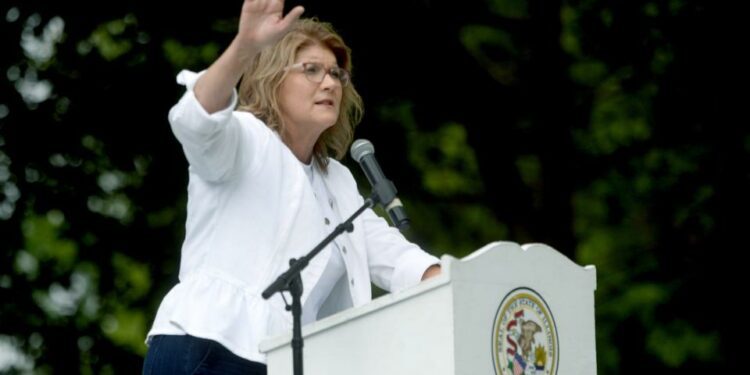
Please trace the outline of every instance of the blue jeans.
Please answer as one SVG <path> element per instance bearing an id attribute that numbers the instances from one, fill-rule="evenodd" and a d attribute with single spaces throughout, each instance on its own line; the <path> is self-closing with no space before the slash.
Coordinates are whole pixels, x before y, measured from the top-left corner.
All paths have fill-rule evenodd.
<path id="1" fill-rule="evenodd" d="M 267 375 L 267 370 L 264 364 L 247 360 L 234 354 L 217 342 L 210 340 L 187 335 L 155 335 L 151 339 L 143 368 L 143 375 L 162 374 L 182 374 L 186 375 L 199 374 L 232 374 L 255 375 Z"/>

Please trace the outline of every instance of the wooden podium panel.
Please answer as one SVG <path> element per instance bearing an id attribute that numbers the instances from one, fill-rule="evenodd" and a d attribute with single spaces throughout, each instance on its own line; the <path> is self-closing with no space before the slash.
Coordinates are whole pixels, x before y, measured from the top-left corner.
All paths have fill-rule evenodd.
<path id="1" fill-rule="evenodd" d="M 450 256 L 442 256 L 443 274 L 410 289 L 378 298 L 366 305 L 344 311 L 304 327 L 304 373 L 313 375 L 452 374 L 470 375 L 483 374 L 596 374 L 594 292 L 596 288 L 596 269 L 592 266 L 580 267 L 552 248 L 541 244 L 520 245 L 509 242 L 494 242 L 460 260 Z M 292 375 L 291 332 L 261 342 L 261 351 L 267 354 L 269 375 Z"/>

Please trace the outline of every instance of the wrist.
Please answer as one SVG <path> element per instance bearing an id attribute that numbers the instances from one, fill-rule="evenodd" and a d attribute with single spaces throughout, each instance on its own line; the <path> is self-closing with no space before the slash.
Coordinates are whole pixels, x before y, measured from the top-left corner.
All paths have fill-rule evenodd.
<path id="1" fill-rule="evenodd" d="M 225 53 L 231 59 L 243 67 L 250 63 L 255 56 L 260 52 L 260 48 L 257 48 L 253 43 L 243 39 L 238 34 L 230 43 Z"/>

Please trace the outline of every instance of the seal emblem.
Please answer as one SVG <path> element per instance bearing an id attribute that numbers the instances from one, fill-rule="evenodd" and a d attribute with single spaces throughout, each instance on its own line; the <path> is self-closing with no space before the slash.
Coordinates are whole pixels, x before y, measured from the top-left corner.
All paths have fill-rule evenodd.
<path id="1" fill-rule="evenodd" d="M 553 375 L 557 374 L 559 354 L 557 331 L 552 313 L 543 298 L 533 289 L 522 287 L 513 290 L 504 297 L 495 316 L 492 337 L 492 351 L 496 375 Z"/>

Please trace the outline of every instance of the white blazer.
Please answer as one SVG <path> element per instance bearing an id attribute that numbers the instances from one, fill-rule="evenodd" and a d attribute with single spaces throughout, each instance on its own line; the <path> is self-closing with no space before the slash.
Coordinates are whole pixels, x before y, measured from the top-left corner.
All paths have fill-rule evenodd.
<path id="1" fill-rule="evenodd" d="M 162 301 L 148 337 L 160 334 L 188 334 L 217 341 L 239 356 L 254 361 L 265 363 L 265 356 L 258 351 L 258 343 L 265 338 L 291 329 L 292 318 L 279 294 L 268 300 L 261 299 L 260 292 L 288 268 L 288 259 L 300 257 L 308 252 L 333 230 L 333 225 L 345 220 L 364 203 L 349 169 L 331 158 L 324 181 L 330 193 L 333 211 L 339 216 L 331 225 L 326 224 L 308 179 L 300 163 L 275 132 L 250 113 L 233 110 L 237 102 L 237 92 L 233 92 L 230 107 L 209 115 L 195 98 L 193 87 L 201 73 L 182 71 L 176 79 L 188 90 L 168 114 L 173 132 L 181 144 L 189 164 L 188 207 L 185 240 L 182 247 L 179 280 Z M 408 241 L 369 208 L 354 223 L 354 231 L 339 236 L 346 272 L 320 310 L 318 318 L 371 301 L 371 281 L 392 293 L 417 284 L 425 270 L 440 261 Z M 303 304 L 321 276 L 331 254 L 324 251 L 319 254 L 302 273 L 304 289 Z"/>

